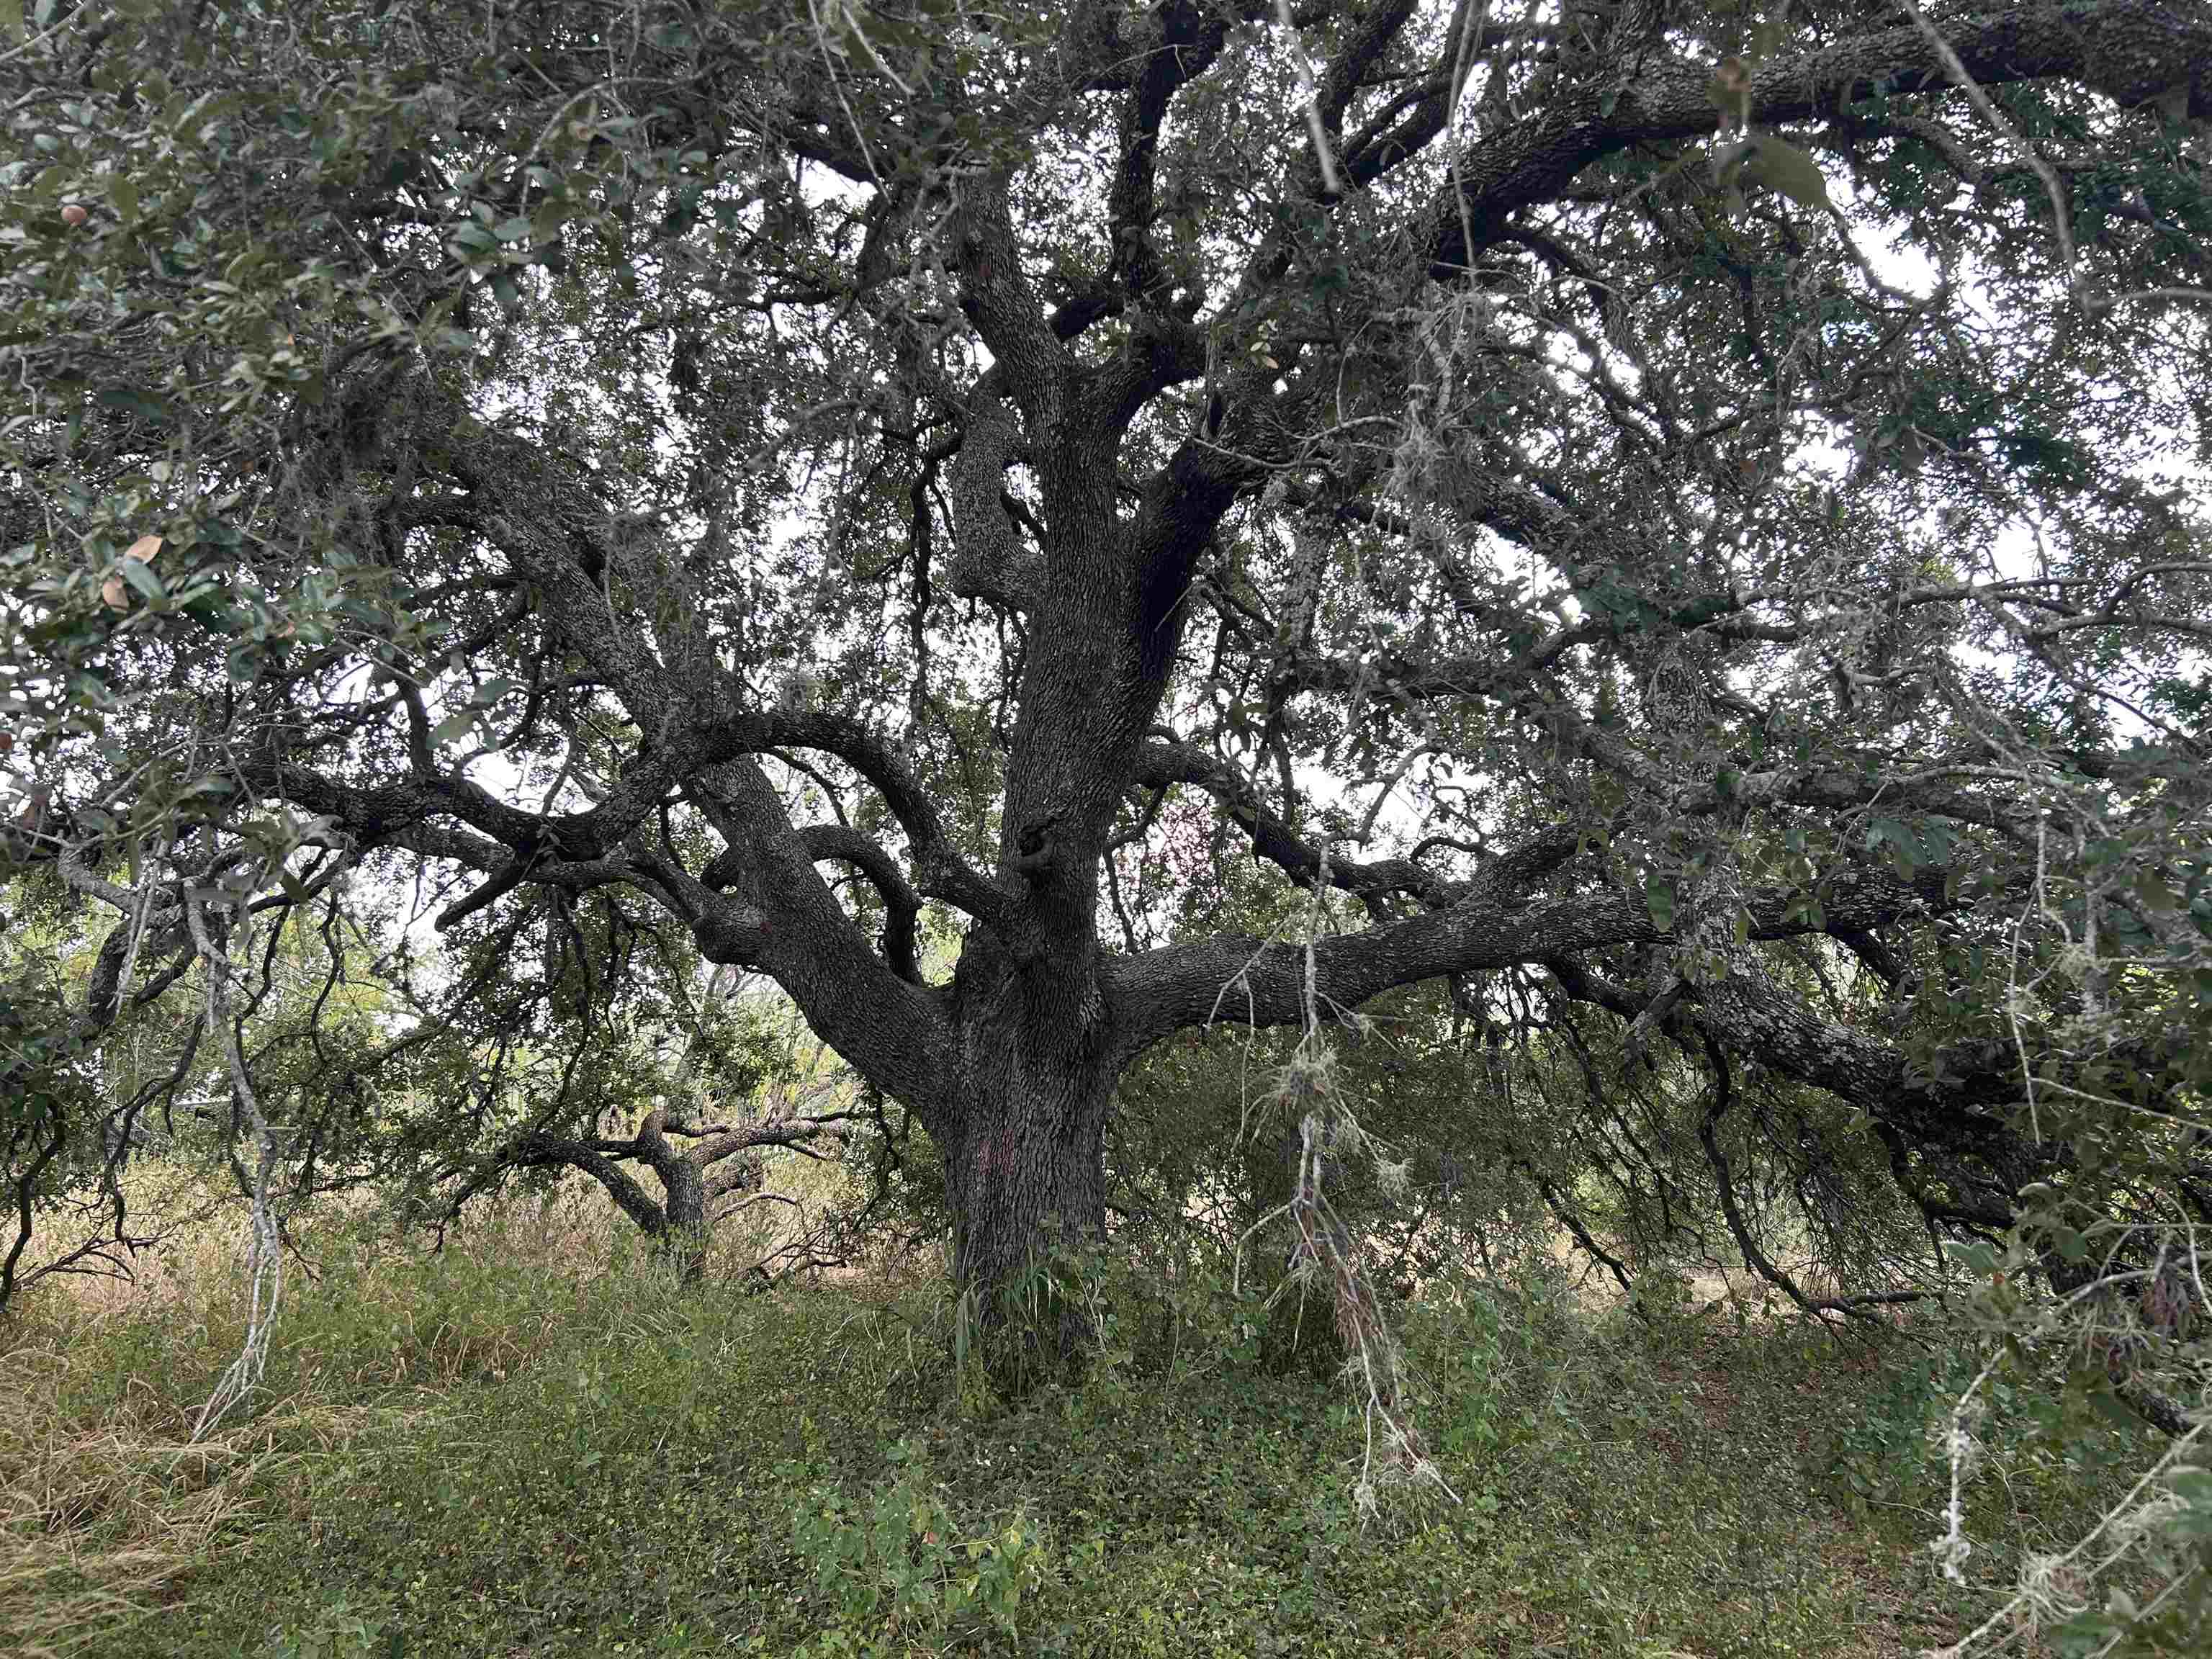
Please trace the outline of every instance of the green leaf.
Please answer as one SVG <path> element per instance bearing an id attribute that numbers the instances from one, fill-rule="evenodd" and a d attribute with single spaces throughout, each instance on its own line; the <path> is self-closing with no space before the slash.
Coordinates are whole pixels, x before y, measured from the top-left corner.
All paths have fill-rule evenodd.
<path id="1" fill-rule="evenodd" d="M 1867 833 L 1867 845 L 1870 850 L 1877 850 L 1886 843 L 1891 848 L 1901 873 L 1909 876 L 1916 866 L 1925 861 L 1918 836 L 1911 827 L 1898 819 L 1885 817 L 1874 820 Z"/>
<path id="2" fill-rule="evenodd" d="M 185 613 L 200 624 L 217 633 L 229 634 L 237 632 L 240 625 L 238 612 L 211 593 L 203 593 L 200 597 L 187 603 L 184 607 Z"/>
<path id="3" fill-rule="evenodd" d="M 166 599 L 166 590 L 159 575 L 149 564 L 137 559 L 127 558 L 121 562 L 119 573 L 126 582 L 150 603 L 159 603 Z"/>
<path id="4" fill-rule="evenodd" d="M 549 197 L 538 204 L 533 212 L 532 222 L 532 240 L 542 244 L 556 240 L 571 212 L 571 204 L 563 198 Z"/>
<path id="5" fill-rule="evenodd" d="M 2168 914 L 2175 908 L 2172 896 L 2166 884 L 2154 870 L 2143 869 L 2136 875 L 2133 885 L 2137 902 L 2147 910 L 2158 915 Z"/>
<path id="6" fill-rule="evenodd" d="M 148 421 L 167 420 L 170 411 L 163 402 L 137 387 L 107 387 L 98 393 L 96 401 L 102 406 L 127 411 Z"/>
<path id="7" fill-rule="evenodd" d="M 1948 866 L 1952 860 L 1954 837 L 1948 826 L 1942 819 L 1929 818 L 1917 827 L 1927 864 L 1940 867 Z"/>
<path id="8" fill-rule="evenodd" d="M 1662 933 L 1670 933 L 1674 927 L 1676 897 L 1674 884 L 1666 878 L 1656 875 L 1648 878 L 1646 885 L 1647 907 L 1654 927 Z"/>
<path id="9" fill-rule="evenodd" d="M 2100 1414 L 2117 1427 L 2131 1431 L 2142 1428 L 2142 1420 L 2110 1391 L 2100 1390 L 2090 1395 L 2090 1403 Z M 2121 1593 L 2115 1592 L 2112 1600 L 2115 1611 L 2118 1611 L 2121 1603 L 2126 1600 Z M 2124 1617 L 2133 1617 L 2133 1603 L 2127 1601 Z"/>
<path id="10" fill-rule="evenodd" d="M 458 739 L 469 732 L 479 718 L 479 710 L 466 709 L 448 716 L 436 724 L 429 733 L 429 743 L 434 750 Z"/>
<path id="11" fill-rule="evenodd" d="M 1808 153 L 1771 136 L 1763 135 L 1756 140 L 1755 152 L 1743 167 L 1743 180 L 1776 190 L 1810 210 L 1823 211 L 1832 210 L 1824 176 L 1817 162 Z"/>
<path id="12" fill-rule="evenodd" d="M 1990 1277 L 1996 1272 L 1998 1259 L 1995 1248 L 1985 1240 L 1951 1241 L 1946 1248 L 1955 1261 L 1966 1271 L 1980 1277 Z"/>

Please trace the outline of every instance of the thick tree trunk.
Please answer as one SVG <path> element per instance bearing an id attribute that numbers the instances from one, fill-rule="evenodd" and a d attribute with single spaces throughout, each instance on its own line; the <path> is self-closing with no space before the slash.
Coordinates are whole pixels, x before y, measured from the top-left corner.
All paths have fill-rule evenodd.
<path id="1" fill-rule="evenodd" d="M 637 1141 L 664 1189 L 662 1210 L 665 1219 L 654 1239 L 685 1283 L 695 1283 L 703 1276 L 709 1239 L 704 1170 L 699 1164 L 665 1136 L 665 1111 L 657 1108 L 641 1125 Z"/>
<path id="2" fill-rule="evenodd" d="M 955 1273 L 958 1285 L 987 1328 L 1019 1328 L 1024 1336 L 1063 1350 L 1080 1340 L 1069 1309 L 1050 1307 L 1036 1271 L 1056 1252 L 1082 1249 L 1103 1236 L 1105 1217 L 1103 1134 L 1115 1085 L 1101 1037 L 1102 1004 L 1088 975 L 1056 972 L 1045 963 L 1008 964 L 987 945 L 964 955 L 960 977 L 968 1086 L 962 1112 L 940 1132 L 955 1230 Z"/>
<path id="3" fill-rule="evenodd" d="M 996 1292 L 1016 1291 L 1038 1260 L 1061 1248 L 1079 1248 L 1101 1236 L 1104 1220 L 1103 1099 L 1033 1092 L 1020 1097 L 990 1099 L 946 1149 L 950 1198 L 955 1218 L 955 1270 L 963 1291 Z"/>
<path id="4" fill-rule="evenodd" d="M 690 1158 L 680 1158 L 665 1179 L 668 1227 L 660 1242 L 681 1279 L 687 1284 L 698 1282 L 704 1275 L 710 1235 L 706 1204 L 703 1172 Z"/>

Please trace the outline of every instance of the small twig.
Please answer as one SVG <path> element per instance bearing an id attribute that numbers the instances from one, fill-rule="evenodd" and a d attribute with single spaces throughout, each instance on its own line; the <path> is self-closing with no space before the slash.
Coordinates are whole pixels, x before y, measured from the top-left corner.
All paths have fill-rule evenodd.
<path id="1" fill-rule="evenodd" d="M 1297 33 L 1288 0 L 1276 0 L 1277 22 L 1290 35 L 1291 54 L 1306 100 L 1304 116 L 1320 175 L 1323 196 L 1334 202 L 1344 192 L 1319 108 L 1320 91 Z"/>
<path id="2" fill-rule="evenodd" d="M 2064 276 L 2070 294 L 2087 309 L 2094 311 L 2106 308 L 2092 303 L 2083 291 L 2076 268 L 2076 256 L 2065 191 L 2054 167 L 2019 132 L 1996 106 L 1966 68 L 1954 48 L 1913 0 L 1899 0 L 1901 6 L 1932 46 L 1950 78 L 1966 94 L 1978 112 L 2013 149 L 2043 183 L 2053 210 L 2056 232 Z"/>

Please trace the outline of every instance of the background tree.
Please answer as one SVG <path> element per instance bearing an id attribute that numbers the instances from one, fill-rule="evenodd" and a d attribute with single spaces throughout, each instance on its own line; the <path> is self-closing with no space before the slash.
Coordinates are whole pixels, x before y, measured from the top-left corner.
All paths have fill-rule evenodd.
<path id="1" fill-rule="evenodd" d="M 64 1086 L 81 1055 L 170 994 L 189 997 L 263 1163 L 300 1157 L 296 1125 L 262 1109 L 246 950 L 313 914 L 353 918 L 393 984 L 433 924 L 447 943 L 392 1041 L 343 1074 L 360 1087 L 444 1033 L 428 1115 L 477 1127 L 499 1055 L 573 1054 L 703 964 L 767 974 L 874 1093 L 912 1115 L 941 1157 L 961 1283 L 986 1292 L 1103 1223 L 1116 1080 L 1157 1044 L 1207 1024 L 1297 1027 L 1309 1096 L 1332 1022 L 1401 986 L 1449 987 L 1457 1027 L 1641 1164 L 1686 1167 L 1747 1261 L 1780 1279 L 1748 1175 L 1796 1170 L 1788 1226 L 1893 1184 L 1935 1234 L 2005 1240 L 2061 1294 L 2159 1285 L 2212 1195 L 2203 1141 L 2204 801 L 2207 155 L 2212 15 L 2179 0 L 1974 7 L 1308 4 L 754 6 L 649 3 L 44 8 L 8 47 L 2 533 L 10 859 L 113 917 L 84 999 L 10 1036 L 10 1176 L 24 1231 L 60 1169 L 46 1150 L 100 1103 Z M 601 1098 L 568 1073 L 502 1127 L 549 1158 L 654 1159 L 647 1139 L 595 1146 Z M 1860 1252 L 1829 1310 L 1911 1291 L 1894 1254 Z M 957 938 L 950 973 L 927 972 L 926 938 Z"/>

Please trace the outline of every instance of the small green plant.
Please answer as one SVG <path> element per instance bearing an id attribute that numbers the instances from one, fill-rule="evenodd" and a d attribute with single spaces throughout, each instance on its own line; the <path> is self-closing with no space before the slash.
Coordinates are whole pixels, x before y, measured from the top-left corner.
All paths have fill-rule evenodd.
<path id="1" fill-rule="evenodd" d="M 907 1639 L 934 1642 L 981 1624 L 1013 1637 L 1023 1598 L 1043 1580 L 1039 1540 L 1025 1516 L 1018 1515 L 996 1531 L 966 1532 L 902 1441 L 889 1451 L 900 1473 L 858 1504 L 836 1486 L 816 1485 L 793 1518 L 793 1546 L 811 1577 L 819 1606 L 835 1619 L 800 1647 L 802 1656 L 856 1655 L 896 1651 Z"/>
<path id="2" fill-rule="evenodd" d="M 1863 1389 L 1859 1409 L 1822 1425 L 1814 1437 L 1809 1472 L 1830 1483 L 1838 1496 L 1857 1513 L 1866 1514 L 1873 1505 L 1907 1504 L 1937 1480 L 1941 1445 L 1940 1423 L 1950 1398 L 1944 1391 L 1960 1365 L 1958 1354 L 1917 1351 L 1886 1360 Z"/>
<path id="3" fill-rule="evenodd" d="M 272 1631 L 265 1651 L 270 1659 L 385 1659 L 403 1650 L 404 1640 L 378 1610 L 364 1608 L 341 1596 L 315 1610 L 313 1618 Z"/>

